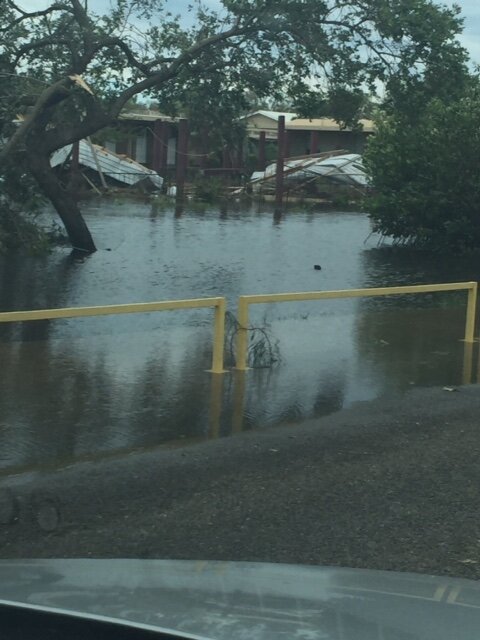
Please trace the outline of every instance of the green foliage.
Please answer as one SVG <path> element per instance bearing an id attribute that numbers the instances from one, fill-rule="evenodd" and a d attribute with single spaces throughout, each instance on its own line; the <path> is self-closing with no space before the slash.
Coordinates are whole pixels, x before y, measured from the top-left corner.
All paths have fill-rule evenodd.
<path id="1" fill-rule="evenodd" d="M 51 247 L 53 242 L 59 242 L 58 229 L 47 230 L 37 223 L 37 218 L 45 202 L 38 195 L 37 189 L 26 171 L 22 169 L 21 160 L 17 157 L 14 162 L 5 167 L 0 178 L 0 253 L 21 247 L 32 253 L 43 253 Z"/>
<path id="2" fill-rule="evenodd" d="M 310 89 L 306 86 L 303 91 L 295 99 L 295 110 L 302 117 L 333 117 L 346 127 L 357 128 L 359 119 L 371 116 L 373 108 L 371 100 L 362 88 L 332 87 L 328 95 L 323 95 L 317 91 Z"/>
<path id="3" fill-rule="evenodd" d="M 225 195 L 224 183 L 220 178 L 200 176 L 194 181 L 194 192 L 193 194 L 195 199 L 204 202 L 211 203 L 216 201 Z"/>
<path id="4" fill-rule="evenodd" d="M 60 236 L 57 230 L 47 231 L 37 224 L 34 215 L 20 210 L 12 202 L 7 203 L 2 200 L 0 203 L 0 253 L 4 253 L 9 250 L 22 248 L 30 253 L 41 254 L 49 251 L 52 247 L 54 243 L 58 242 Z"/>
<path id="5" fill-rule="evenodd" d="M 246 34 L 205 51 L 168 83 L 154 89 L 153 93 L 161 108 L 174 115 L 183 109 L 190 117 L 194 126 L 198 123 L 232 137 L 231 126 L 237 116 L 261 104 L 287 103 L 291 111 L 297 111 L 306 117 L 332 115 L 345 125 L 354 126 L 357 120 L 371 110 L 368 95 L 375 95 L 379 79 L 398 94 L 406 86 L 436 81 L 440 68 L 444 74 L 454 61 L 460 66 L 465 64 L 466 54 L 455 38 L 462 28 L 457 9 L 447 9 L 426 0 L 376 1 L 373 7 L 361 2 L 344 3 L 337 0 L 322 0 L 288 1 L 272 4 L 263 0 L 244 1 L 232 0 L 224 3 L 231 15 L 200 10 L 196 30 L 207 38 L 231 26 L 234 18 L 246 29 Z M 192 30 L 186 40 L 190 43 L 195 40 Z"/>
<path id="6" fill-rule="evenodd" d="M 480 88 L 469 88 L 462 97 L 449 102 L 438 98 L 432 99 L 415 117 L 414 123 L 409 115 L 399 112 L 384 116 L 377 124 L 377 134 L 370 140 L 364 160 L 372 182 L 374 192 L 367 205 L 376 230 L 401 242 L 447 251 L 461 251 L 480 248 L 480 157 L 478 151 L 480 147 Z"/>

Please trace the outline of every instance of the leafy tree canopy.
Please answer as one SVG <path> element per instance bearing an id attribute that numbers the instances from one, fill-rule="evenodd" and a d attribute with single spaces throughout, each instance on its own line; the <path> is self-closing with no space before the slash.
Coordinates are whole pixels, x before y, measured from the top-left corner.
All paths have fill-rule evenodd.
<path id="1" fill-rule="evenodd" d="M 401 111 L 384 115 L 379 122 L 376 136 L 370 140 L 364 160 L 371 177 L 375 192 L 367 204 L 376 230 L 401 242 L 444 251 L 462 251 L 480 248 L 480 163 L 478 151 L 480 143 L 480 83 L 472 79 L 462 95 L 448 98 L 433 98 L 416 114 L 414 123 Z"/>

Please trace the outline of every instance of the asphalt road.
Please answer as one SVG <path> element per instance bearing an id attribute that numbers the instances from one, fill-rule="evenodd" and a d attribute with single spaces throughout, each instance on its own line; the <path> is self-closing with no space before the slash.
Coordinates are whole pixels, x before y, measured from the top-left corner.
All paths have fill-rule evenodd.
<path id="1" fill-rule="evenodd" d="M 451 393 L 440 389 L 417 389 L 400 398 L 363 403 L 316 421 L 245 434 L 178 449 L 166 448 L 75 465 L 49 473 L 23 474 L 2 479 L 0 486 L 0 556 L 4 558 L 35 557 L 142 557 L 286 562 L 415 571 L 480 579 L 480 386 L 470 386 Z"/>

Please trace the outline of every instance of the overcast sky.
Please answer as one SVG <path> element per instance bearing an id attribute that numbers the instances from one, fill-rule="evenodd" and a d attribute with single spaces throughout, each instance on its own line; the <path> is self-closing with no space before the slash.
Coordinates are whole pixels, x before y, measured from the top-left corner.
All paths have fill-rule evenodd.
<path id="1" fill-rule="evenodd" d="M 463 15 L 465 19 L 465 30 L 461 40 L 470 53 L 473 62 L 480 63 L 480 0 L 457 0 L 456 2 L 462 9 Z M 28 10 L 43 9 L 51 4 L 52 0 L 19 0 L 18 4 Z M 172 10 L 177 13 L 186 13 L 190 0 L 168 0 Z M 91 8 L 100 10 L 108 7 L 111 0 L 89 0 L 89 4 Z M 213 6 L 219 5 L 218 0 L 207 0 L 206 3 Z M 448 2 L 444 4 L 452 4 Z"/>

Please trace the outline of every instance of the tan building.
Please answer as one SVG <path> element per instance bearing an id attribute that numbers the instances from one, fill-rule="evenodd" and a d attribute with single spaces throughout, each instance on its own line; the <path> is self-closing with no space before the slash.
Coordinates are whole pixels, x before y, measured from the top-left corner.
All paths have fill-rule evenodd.
<path id="1" fill-rule="evenodd" d="M 263 110 L 259 110 L 241 118 L 246 127 L 248 137 L 255 140 L 258 140 L 260 136 L 260 132 L 265 132 L 266 138 L 268 140 L 277 140 L 277 134 L 278 120 L 280 115 L 285 115 L 285 122 L 288 124 L 298 116 L 294 113 L 280 112 Z"/>
<path id="2" fill-rule="evenodd" d="M 262 164 L 262 145 L 276 142 L 279 116 L 285 115 L 286 142 L 285 157 L 292 157 L 306 155 L 313 153 L 343 149 L 349 152 L 361 154 L 364 150 L 367 138 L 374 133 L 374 123 L 369 120 L 360 120 L 361 129 L 357 130 L 341 127 L 335 120 L 328 118 L 308 119 L 298 118 L 296 114 L 261 110 L 253 113 L 243 118 L 249 140 L 258 145 L 259 164 Z M 272 154 L 264 151 L 263 156 L 266 152 L 267 161 Z"/>

